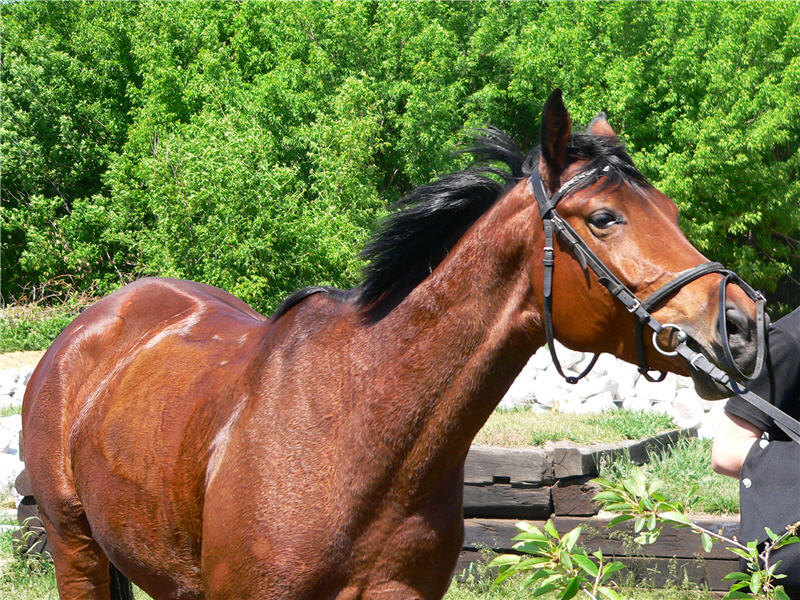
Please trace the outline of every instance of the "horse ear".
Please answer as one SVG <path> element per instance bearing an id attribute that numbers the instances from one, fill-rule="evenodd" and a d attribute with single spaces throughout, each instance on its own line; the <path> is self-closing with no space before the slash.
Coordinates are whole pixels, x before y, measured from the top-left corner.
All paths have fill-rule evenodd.
<path id="1" fill-rule="evenodd" d="M 540 165 L 541 176 L 553 190 L 557 188 L 560 175 L 563 171 L 566 160 L 567 146 L 571 131 L 571 120 L 562 98 L 562 92 L 559 88 L 552 92 L 543 109 L 541 135 L 542 161 Z"/>
<path id="2" fill-rule="evenodd" d="M 592 134 L 597 136 L 616 137 L 616 134 L 608 122 L 605 113 L 601 111 L 597 115 L 589 124 L 588 131 Z"/>

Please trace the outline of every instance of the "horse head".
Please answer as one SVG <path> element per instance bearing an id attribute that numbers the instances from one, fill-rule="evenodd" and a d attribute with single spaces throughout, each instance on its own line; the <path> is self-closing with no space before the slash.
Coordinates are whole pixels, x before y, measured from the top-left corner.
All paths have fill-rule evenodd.
<path id="1" fill-rule="evenodd" d="M 556 197 L 557 215 L 571 227 L 595 255 L 644 305 L 655 291 L 662 289 L 648 311 L 661 324 L 671 324 L 643 345 L 647 366 L 693 376 L 698 393 L 709 400 L 728 396 L 730 392 L 678 356 L 668 356 L 685 334 L 687 344 L 727 372 L 753 372 L 757 355 L 756 301 L 740 286 L 729 282 L 741 280 L 723 268 L 708 268 L 709 261 L 687 239 L 679 227 L 679 210 L 672 200 L 649 184 L 634 166 L 603 113 L 598 114 L 584 133 L 573 133 L 570 117 L 558 90 L 551 95 L 543 110 L 539 161 L 531 160 L 531 179 L 540 180 L 544 194 L 539 203 Z M 617 300 L 586 265 L 585 253 L 557 235 L 552 255 L 555 263 L 552 290 L 552 321 L 556 337 L 572 349 L 610 352 L 629 361 L 642 363 L 642 351 L 637 349 L 635 304 L 629 307 Z M 694 268 L 700 270 L 673 287 L 668 284 Z M 541 293 L 536 300 L 541 311 L 545 301 Z"/>

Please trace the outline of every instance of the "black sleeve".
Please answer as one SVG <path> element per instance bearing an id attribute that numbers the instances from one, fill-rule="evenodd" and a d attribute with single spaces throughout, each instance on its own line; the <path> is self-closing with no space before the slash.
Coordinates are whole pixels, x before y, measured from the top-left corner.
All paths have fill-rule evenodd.
<path id="1" fill-rule="evenodd" d="M 749 389 L 768 401 L 794 418 L 800 417 L 800 307 L 771 326 L 769 336 L 769 353 L 770 365 L 765 366 L 758 378 L 749 383 Z M 763 430 L 770 432 L 773 437 L 786 440 L 785 434 L 776 428 L 773 420 L 740 397 L 736 396 L 728 400 L 725 410 L 730 414 L 738 416 L 744 419 Z"/>

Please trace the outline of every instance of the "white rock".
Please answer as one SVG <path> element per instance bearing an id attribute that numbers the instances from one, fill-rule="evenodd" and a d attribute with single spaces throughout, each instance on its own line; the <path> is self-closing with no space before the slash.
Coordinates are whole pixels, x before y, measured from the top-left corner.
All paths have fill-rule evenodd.
<path id="1" fill-rule="evenodd" d="M 545 346 L 541 346 L 535 353 L 532 359 L 534 367 L 537 371 L 542 371 L 546 370 L 548 366 L 552 363 L 552 360 L 548 348 Z"/>
<path id="2" fill-rule="evenodd" d="M 639 397 L 634 395 L 623 398 L 622 403 L 622 407 L 623 409 L 635 412 L 648 412 L 652 409 L 652 404 L 649 399 Z"/>
<path id="3" fill-rule="evenodd" d="M 15 381 L 14 383 L 10 380 L 0 381 L 0 395 L 13 395 L 16 385 Z"/>
<path id="4" fill-rule="evenodd" d="M 578 370 L 574 367 L 580 363 L 584 356 L 582 352 L 575 351 L 568 348 L 559 342 L 555 341 L 556 352 L 560 363 L 563 369 L 571 369 Z"/>
<path id="5" fill-rule="evenodd" d="M 675 413 L 674 419 L 678 427 L 685 428 L 695 427 L 700 425 L 705 413 L 700 398 L 693 389 L 686 388 L 682 388 L 677 390 L 673 406 Z"/>
<path id="6" fill-rule="evenodd" d="M 503 411 L 509 411 L 517 409 L 518 405 L 516 399 L 507 395 L 505 395 L 501 400 L 496 407 L 496 410 Z"/>
<path id="7" fill-rule="evenodd" d="M 25 385 L 27 385 L 34 371 L 35 368 L 29 367 L 20 371 L 20 377 L 18 381 Z"/>
<path id="8" fill-rule="evenodd" d="M 594 353 L 583 353 L 582 357 L 576 364 L 571 367 L 578 373 L 582 373 L 594 358 Z M 597 367 L 597 364 L 595 364 L 592 370 L 585 377 L 589 379 L 594 372 Z"/>
<path id="9" fill-rule="evenodd" d="M 617 358 L 610 354 L 602 353 L 599 357 L 593 369 L 587 377 L 587 379 L 599 378 L 607 375 L 611 372 L 615 371 L 619 362 L 620 362 Z M 590 354 L 587 354 L 587 357 L 594 357 Z"/>
<path id="10" fill-rule="evenodd" d="M 675 421 L 677 417 L 677 412 L 671 402 L 657 402 L 652 405 L 652 412 L 660 414 L 664 414 L 670 417 Z"/>
<path id="11" fill-rule="evenodd" d="M 686 388 L 694 390 L 694 383 L 691 377 L 685 376 L 676 376 L 676 387 L 678 390 Z"/>
<path id="12" fill-rule="evenodd" d="M 664 381 L 656 383 L 649 381 L 643 377 L 640 377 L 635 384 L 635 392 L 640 398 L 647 399 L 654 403 L 661 402 L 673 403 L 676 392 L 676 379 L 674 374 L 668 373 Z"/>
<path id="13" fill-rule="evenodd" d="M 575 387 L 575 394 L 584 400 L 596 395 L 607 392 L 611 394 L 613 399 L 617 394 L 619 384 L 613 379 L 609 375 L 604 376 L 589 380 L 581 380 Z"/>
<path id="14" fill-rule="evenodd" d="M 18 456 L 9 454 L 4 454 L 0 453 L 0 498 L 5 498 L 13 494 L 15 479 L 24 468 L 24 464 L 20 461 Z"/>
<path id="15" fill-rule="evenodd" d="M 705 412 L 712 410 L 715 405 L 719 403 L 719 400 L 709 400 L 701 399 L 701 404 Z"/>
<path id="16" fill-rule="evenodd" d="M 14 397 L 15 399 L 18 398 L 20 402 L 21 402 L 25 392 L 26 386 L 20 383 L 16 383 L 13 387 L 10 395 Z"/>
<path id="17" fill-rule="evenodd" d="M 505 410 L 517 408 L 535 403 L 535 380 L 527 378 L 518 378 L 504 396 L 498 406 L 501 409 Z"/>
<path id="18" fill-rule="evenodd" d="M 588 413 L 599 413 L 617 410 L 617 406 L 614 402 L 614 397 L 612 393 L 607 390 L 596 395 L 587 398 L 581 407 Z"/>
<path id="19" fill-rule="evenodd" d="M 0 394 L 0 409 L 5 409 L 11 407 L 17 407 L 21 406 L 22 402 L 22 397 L 16 398 L 6 394 Z"/>
<path id="20" fill-rule="evenodd" d="M 575 396 L 567 396 L 555 404 L 553 408 L 558 412 L 566 414 L 581 414 L 585 412 L 581 399 Z"/>
<path id="21" fill-rule="evenodd" d="M 536 377 L 537 371 L 534 365 L 533 356 L 528 362 L 514 381 L 509 389 L 506 393 L 498 406 L 502 409 L 516 408 L 525 405 L 535 403 Z"/>
<path id="22" fill-rule="evenodd" d="M 624 361 L 615 359 L 614 364 L 607 365 L 607 376 L 617 383 L 617 398 L 624 401 L 627 398 L 635 396 L 635 385 L 638 377 L 638 373 L 635 367 Z"/>
<path id="23" fill-rule="evenodd" d="M 716 402 L 712 408 L 705 415 L 698 430 L 698 437 L 702 439 L 713 439 L 724 418 L 724 410 L 727 400 L 721 400 Z"/>
<path id="24" fill-rule="evenodd" d="M 0 418 L 0 453 L 8 453 L 18 455 L 19 451 L 19 433 L 22 428 L 22 419 L 21 415 L 13 415 Z"/>
<path id="25" fill-rule="evenodd" d="M 9 385 L 13 384 L 17 382 L 20 376 L 19 372 L 15 370 L 4 370 L 0 372 L 0 386 L 5 385 Z"/>
<path id="26" fill-rule="evenodd" d="M 537 375 L 536 384 L 536 399 L 537 403 L 547 408 L 551 408 L 557 403 L 565 400 L 572 395 L 571 385 L 569 384 L 555 372 L 546 371 Z"/>

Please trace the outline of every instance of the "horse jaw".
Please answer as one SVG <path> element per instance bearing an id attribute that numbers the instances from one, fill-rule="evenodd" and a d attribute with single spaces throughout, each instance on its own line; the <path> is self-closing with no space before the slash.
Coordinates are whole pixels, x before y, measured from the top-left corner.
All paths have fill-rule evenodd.
<path id="1" fill-rule="evenodd" d="M 731 391 L 714 380 L 704 373 L 689 366 L 690 375 L 694 383 L 696 392 L 703 400 L 719 400 L 727 398 L 731 396 Z"/>

